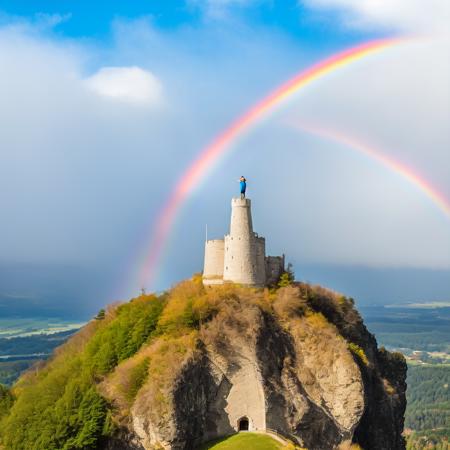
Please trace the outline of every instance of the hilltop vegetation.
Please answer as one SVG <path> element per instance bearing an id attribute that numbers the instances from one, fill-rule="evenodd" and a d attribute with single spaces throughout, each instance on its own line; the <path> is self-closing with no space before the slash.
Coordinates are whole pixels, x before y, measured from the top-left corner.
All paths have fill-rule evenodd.
<path id="1" fill-rule="evenodd" d="M 0 392 L 0 437 L 6 450 L 58 450 L 100 448 L 105 440 L 119 431 L 128 423 L 131 408 L 141 409 L 156 420 L 162 420 L 171 413 L 170 394 L 178 369 L 198 351 L 199 332 L 211 336 L 220 331 L 207 326 L 219 312 L 228 321 L 239 321 L 235 311 L 239 304 L 253 305 L 262 311 L 276 315 L 283 321 L 291 316 L 302 317 L 304 328 L 292 328 L 303 339 L 313 339 L 315 330 L 328 339 L 333 335 L 341 340 L 343 352 L 347 347 L 362 367 L 371 364 L 366 353 L 367 345 L 356 330 L 363 322 L 353 306 L 353 301 L 321 288 L 300 283 L 294 288 L 288 286 L 280 289 L 252 289 L 229 285 L 208 289 L 203 288 L 200 277 L 196 276 L 191 280 L 182 282 L 167 293 L 159 295 L 142 295 L 124 304 L 112 306 L 91 321 L 56 351 L 51 359 L 34 367 L 23 375 L 10 391 L 3 388 Z M 320 358 L 326 361 L 329 349 L 320 343 Z"/>

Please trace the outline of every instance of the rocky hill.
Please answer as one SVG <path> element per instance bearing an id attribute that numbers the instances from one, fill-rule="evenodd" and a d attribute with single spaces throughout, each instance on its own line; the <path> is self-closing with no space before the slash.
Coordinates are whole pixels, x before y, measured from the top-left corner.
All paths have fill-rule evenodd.
<path id="1" fill-rule="evenodd" d="M 366 450 L 403 449 L 403 418 L 405 407 L 406 365 L 402 356 L 378 348 L 374 337 L 368 332 L 351 300 L 322 288 L 300 283 L 277 289 L 254 289 L 228 285 L 204 288 L 199 277 L 194 277 L 160 296 L 144 295 L 125 304 L 112 307 L 92 321 L 58 350 L 50 361 L 26 373 L 15 386 L 0 414 L 1 441 L 6 450 L 98 448 L 107 450 L 178 449 L 194 449 L 205 441 L 233 433 L 240 428 L 255 430 L 272 429 L 308 450 L 344 449 L 354 443 Z"/>

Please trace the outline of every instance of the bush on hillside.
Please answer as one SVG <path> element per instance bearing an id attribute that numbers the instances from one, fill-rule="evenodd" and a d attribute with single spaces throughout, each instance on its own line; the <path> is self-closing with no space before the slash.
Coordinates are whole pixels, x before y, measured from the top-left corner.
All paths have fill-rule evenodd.
<path id="1" fill-rule="evenodd" d="M 293 267 L 291 263 L 289 263 L 286 270 L 281 275 L 278 283 L 278 287 L 286 287 L 291 285 L 295 280 L 295 275 L 293 269 Z"/>
<path id="2" fill-rule="evenodd" d="M 7 387 L 0 384 L 0 420 L 7 414 L 13 405 L 14 401 L 14 398 L 11 392 Z"/>
<path id="3" fill-rule="evenodd" d="M 358 345 L 354 343 L 350 342 L 348 345 L 349 350 L 365 365 L 367 366 L 369 363 L 369 361 L 363 349 Z"/>
<path id="4" fill-rule="evenodd" d="M 275 312 L 280 318 L 287 319 L 295 315 L 304 315 L 308 309 L 307 303 L 305 298 L 301 296 L 301 294 L 298 288 L 291 286 L 287 286 L 289 287 L 281 288 L 277 291 L 275 299 L 273 303 L 273 308 Z"/>

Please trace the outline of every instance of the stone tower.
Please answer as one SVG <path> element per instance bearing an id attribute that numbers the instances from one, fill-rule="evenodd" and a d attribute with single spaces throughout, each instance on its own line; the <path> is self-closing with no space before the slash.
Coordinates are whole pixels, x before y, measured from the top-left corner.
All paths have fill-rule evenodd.
<path id="1" fill-rule="evenodd" d="M 223 277 L 224 282 L 229 281 L 247 285 L 264 286 L 266 281 L 265 272 L 265 239 L 253 232 L 251 209 L 251 200 L 246 198 L 242 199 L 238 198 L 234 198 L 231 203 L 232 209 L 230 227 L 230 233 L 225 236 L 224 269 Z"/>
<path id="2" fill-rule="evenodd" d="M 229 234 L 225 236 L 224 240 L 207 240 L 205 244 L 205 258 L 203 276 L 203 281 L 205 285 L 221 284 L 229 282 L 252 286 L 263 286 L 277 281 L 284 269 L 284 257 L 265 257 L 265 238 L 259 236 L 253 230 L 251 210 L 251 200 L 246 198 L 233 198 L 231 204 L 232 209 Z"/>

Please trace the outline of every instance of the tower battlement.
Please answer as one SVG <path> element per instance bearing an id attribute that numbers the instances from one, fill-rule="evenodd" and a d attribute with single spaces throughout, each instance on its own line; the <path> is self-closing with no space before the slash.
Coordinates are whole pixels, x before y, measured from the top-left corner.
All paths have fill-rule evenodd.
<path id="1" fill-rule="evenodd" d="M 203 284 L 210 285 L 228 283 L 237 283 L 252 286 L 263 286 L 275 283 L 284 270 L 284 257 L 265 257 L 265 238 L 259 236 L 253 230 L 251 210 L 251 200 L 247 198 L 233 198 L 231 202 L 231 209 L 230 232 L 220 240 L 207 240 L 205 244 L 205 255 L 203 277 Z"/>

